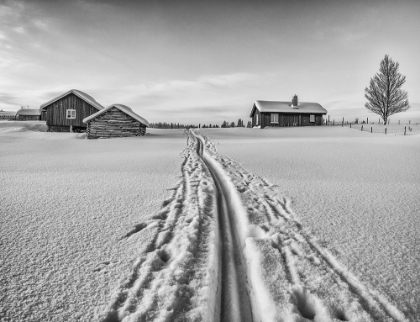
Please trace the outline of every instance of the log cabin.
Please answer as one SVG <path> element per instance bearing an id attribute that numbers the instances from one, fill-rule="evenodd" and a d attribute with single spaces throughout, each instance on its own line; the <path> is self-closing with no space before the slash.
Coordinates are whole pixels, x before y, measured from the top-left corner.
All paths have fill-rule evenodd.
<path id="1" fill-rule="evenodd" d="M 252 121 L 252 127 L 259 127 L 262 129 L 266 127 L 277 127 L 300 126 L 307 126 L 322 125 L 323 121 L 322 117 L 327 114 L 327 110 L 317 103 L 302 102 L 298 103 L 298 97 L 295 95 L 291 101 L 260 101 L 262 100 L 255 101 L 250 114 Z"/>
<path id="2" fill-rule="evenodd" d="M 0 120 L 15 120 L 16 118 L 16 113 L 18 112 L 12 111 L 8 111 L 0 110 Z"/>
<path id="3" fill-rule="evenodd" d="M 87 124 L 87 139 L 109 138 L 122 137 L 143 136 L 146 132 L 146 127 L 150 126 L 147 120 L 133 112 L 132 109 L 127 106 L 120 104 L 113 104 L 84 119 L 83 122 Z"/>
<path id="4" fill-rule="evenodd" d="M 67 92 L 62 94 L 43 104 L 40 107 L 42 111 L 42 117 L 46 120 L 46 124 L 49 132 L 86 132 L 86 125 L 83 121 L 83 119 L 105 108 L 97 102 L 94 98 L 83 92 L 76 89 L 72 89 Z"/>
<path id="5" fill-rule="evenodd" d="M 41 111 L 40 109 L 36 109 L 22 108 L 16 112 L 16 120 L 21 121 L 37 121 L 41 120 Z"/>

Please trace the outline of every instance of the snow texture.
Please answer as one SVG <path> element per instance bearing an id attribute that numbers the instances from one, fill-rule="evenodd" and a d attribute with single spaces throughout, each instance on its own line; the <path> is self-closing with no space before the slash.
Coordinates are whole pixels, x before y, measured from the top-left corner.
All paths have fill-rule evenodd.
<path id="1" fill-rule="evenodd" d="M 380 207 L 381 221 L 394 225 L 384 232 L 382 222 L 365 219 L 377 218 L 378 214 L 350 207 L 359 190 L 376 178 L 374 169 L 356 168 L 363 176 L 354 173 L 355 160 L 348 157 L 363 154 L 365 164 L 380 164 L 378 169 L 396 171 L 401 181 L 393 181 L 392 194 L 407 198 L 398 188 L 412 184 L 418 196 L 418 175 L 412 168 L 415 162 L 410 159 L 401 170 L 395 165 L 400 153 L 418 158 L 418 137 L 386 138 L 356 131 L 333 128 L 309 128 L 270 130 L 232 129 L 204 130 L 200 132 L 152 129 L 146 137 L 109 140 L 83 140 L 84 134 L 62 133 L 45 133 L 45 122 L 0 122 L 1 236 L 0 279 L 4 290 L 0 296 L 0 321 L 22 321 L 33 320 L 123 322 L 134 321 L 333 321 L 414 321 L 418 313 L 417 272 L 413 264 L 419 264 L 411 230 L 393 231 L 393 239 L 383 235 L 401 227 L 400 220 L 416 226 L 418 216 L 393 211 L 389 214 Z M 394 265 L 411 273 L 413 280 L 398 289 L 385 287 L 390 280 L 375 277 L 377 270 L 364 260 L 372 260 L 370 256 L 379 256 L 386 276 L 392 279 L 401 273 L 393 271 Z M 393 160 L 378 161 L 377 148 L 385 154 L 390 145 L 398 150 Z M 375 190 L 357 202 L 366 210 L 379 192 Z M 390 249 L 395 257 L 386 257 L 382 247 Z M 390 186 L 391 180 L 381 172 L 381 180 Z M 345 183 L 353 184 L 357 191 L 343 189 Z M 414 296 L 413 301 L 402 296 L 401 291 Z M 401 252 L 406 261 L 397 263 Z M 392 198 L 389 192 L 381 201 Z"/>
<path id="2" fill-rule="evenodd" d="M 411 321 L 416 321 L 420 313 L 420 258 L 418 233 L 420 228 L 420 175 L 418 161 L 420 157 L 420 136 L 394 136 L 368 133 L 342 127 L 308 127 L 304 128 L 286 128 L 263 130 L 237 129 L 204 129 L 200 132 L 212 139 L 219 152 L 229 156 L 249 171 L 267 179 L 280 193 L 288 198 L 302 225 L 310 229 L 318 238 L 320 243 L 354 274 L 360 281 L 384 295 Z M 315 256 L 311 259 L 316 262 L 320 259 Z"/>

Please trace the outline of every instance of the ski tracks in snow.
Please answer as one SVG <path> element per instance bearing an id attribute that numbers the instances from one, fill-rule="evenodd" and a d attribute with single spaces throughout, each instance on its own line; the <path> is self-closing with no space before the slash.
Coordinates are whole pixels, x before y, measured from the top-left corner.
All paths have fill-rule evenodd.
<path id="1" fill-rule="evenodd" d="M 157 225 L 157 232 L 135 264 L 131 273 L 122 284 L 100 322 L 129 321 L 294 321 L 298 322 L 313 321 L 407 321 L 403 314 L 384 296 L 366 285 L 337 260 L 331 251 L 321 245 L 309 230 L 304 228 L 291 209 L 289 200 L 281 196 L 277 188 L 261 178 L 247 171 L 232 159 L 218 154 L 212 141 L 191 131 L 188 138 L 182 168 L 182 178 L 171 198 L 165 201 L 162 209 L 150 222 L 137 225 L 122 238 L 127 238 L 150 225 Z"/>
<path id="2" fill-rule="evenodd" d="M 194 139 L 189 138 L 187 146 L 184 152 L 185 161 L 182 165 L 182 179 L 174 191 L 172 197 L 165 201 L 163 207 L 147 225 L 158 225 L 157 233 L 147 246 L 144 252 L 136 262 L 131 273 L 122 284 L 108 308 L 100 319 L 101 322 L 131 321 L 214 321 L 217 289 L 218 285 L 213 282 L 218 278 L 219 262 L 219 238 L 217 226 L 217 207 L 215 198 L 214 185 L 209 172 L 196 152 L 196 145 Z M 145 227 L 145 224 L 139 224 L 122 238 L 127 238 L 136 232 L 136 227 Z"/>

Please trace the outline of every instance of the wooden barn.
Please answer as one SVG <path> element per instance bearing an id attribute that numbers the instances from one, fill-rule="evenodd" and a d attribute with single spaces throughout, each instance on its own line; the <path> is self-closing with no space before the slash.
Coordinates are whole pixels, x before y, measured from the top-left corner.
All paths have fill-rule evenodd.
<path id="1" fill-rule="evenodd" d="M 72 90 L 60 95 L 49 101 L 41 105 L 42 114 L 46 122 L 49 132 L 82 132 L 86 131 L 86 124 L 82 122 L 85 118 L 105 108 L 97 102 L 94 98 L 83 92 L 75 89 Z"/>
<path id="2" fill-rule="evenodd" d="M 252 119 L 252 127 L 261 127 L 261 129 L 267 127 L 307 126 L 322 125 L 323 121 L 322 117 L 327 114 L 327 110 L 317 103 L 299 102 L 296 94 L 290 102 L 282 101 L 263 101 L 259 100 L 254 102 L 250 115 Z"/>
<path id="3" fill-rule="evenodd" d="M 41 120 L 41 111 L 40 109 L 36 109 L 22 108 L 16 112 L 16 120 L 21 121 L 37 121 Z"/>
<path id="4" fill-rule="evenodd" d="M 0 120 L 15 120 L 16 116 L 16 112 L 14 111 L 8 111 L 0 110 Z"/>
<path id="5" fill-rule="evenodd" d="M 83 122 L 87 124 L 87 135 L 88 139 L 123 137 L 142 136 L 146 133 L 146 129 L 149 125 L 148 121 L 135 113 L 127 106 L 120 104 L 113 104 L 84 119 Z"/>

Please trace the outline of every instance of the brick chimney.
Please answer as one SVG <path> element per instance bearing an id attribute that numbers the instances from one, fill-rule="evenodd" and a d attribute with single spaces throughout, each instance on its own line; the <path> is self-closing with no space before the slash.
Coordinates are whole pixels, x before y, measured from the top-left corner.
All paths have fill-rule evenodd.
<path id="1" fill-rule="evenodd" d="M 297 95 L 294 95 L 293 99 L 292 100 L 292 105 L 293 107 L 297 107 L 298 105 L 298 99 Z"/>

